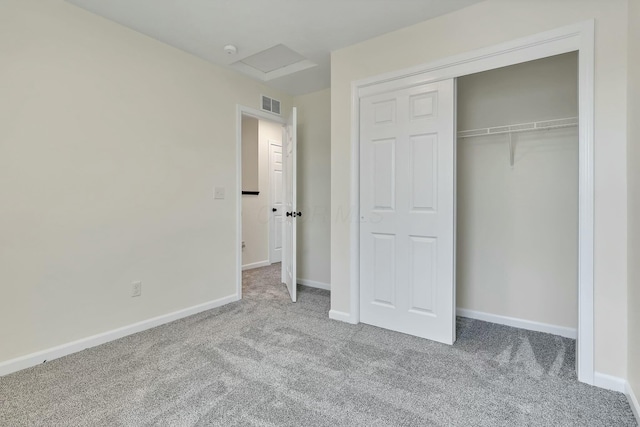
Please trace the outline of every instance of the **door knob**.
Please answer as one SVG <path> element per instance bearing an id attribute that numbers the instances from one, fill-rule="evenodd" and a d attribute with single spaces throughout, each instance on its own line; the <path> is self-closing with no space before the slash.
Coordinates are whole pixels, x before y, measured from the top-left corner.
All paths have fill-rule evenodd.
<path id="1" fill-rule="evenodd" d="M 272 212 L 277 212 L 277 208 L 272 208 Z"/>

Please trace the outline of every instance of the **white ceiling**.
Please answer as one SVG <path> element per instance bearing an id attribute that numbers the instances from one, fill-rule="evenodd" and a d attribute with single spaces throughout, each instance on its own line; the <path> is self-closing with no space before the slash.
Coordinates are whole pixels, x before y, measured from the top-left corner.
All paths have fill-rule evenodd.
<path id="1" fill-rule="evenodd" d="M 231 64 L 281 43 L 318 65 L 266 81 L 265 84 L 294 95 L 307 93 L 330 87 L 330 52 L 337 49 L 477 3 L 482 0 L 108 0 L 66 0 L 71 3 L 216 64 L 231 68 Z M 222 50 L 226 44 L 232 44 L 238 47 L 237 55 L 228 55 Z"/>

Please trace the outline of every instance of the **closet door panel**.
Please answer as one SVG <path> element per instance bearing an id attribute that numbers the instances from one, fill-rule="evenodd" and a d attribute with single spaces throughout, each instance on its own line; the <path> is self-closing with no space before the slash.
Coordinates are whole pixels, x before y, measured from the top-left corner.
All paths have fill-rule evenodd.
<path id="1" fill-rule="evenodd" d="M 455 340 L 454 286 L 453 279 L 454 228 L 454 81 L 448 80 L 368 97 L 361 100 L 360 144 L 360 313 L 362 322 L 450 344 Z"/>
<path id="2" fill-rule="evenodd" d="M 437 202 L 437 134 L 427 134 L 425 135 L 417 135 L 411 136 L 411 151 L 410 155 L 411 161 L 410 167 L 411 211 L 435 211 Z"/>

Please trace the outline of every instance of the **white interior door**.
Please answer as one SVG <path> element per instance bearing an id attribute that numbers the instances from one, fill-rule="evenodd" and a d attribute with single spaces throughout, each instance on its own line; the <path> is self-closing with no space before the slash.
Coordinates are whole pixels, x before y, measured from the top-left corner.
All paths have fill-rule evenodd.
<path id="1" fill-rule="evenodd" d="M 270 263 L 281 262 L 282 258 L 283 224 L 283 217 L 284 213 L 283 202 L 283 175 L 282 146 L 280 142 L 269 140 L 269 147 L 270 188 L 270 207 L 271 211 L 270 220 Z"/>
<path id="2" fill-rule="evenodd" d="M 361 99 L 360 134 L 360 314 L 361 322 L 449 344 L 455 342 L 454 231 L 455 155 L 454 122 L 455 92 L 453 79 L 367 97 Z"/>
<path id="3" fill-rule="evenodd" d="M 286 285 L 293 302 L 296 302 L 297 297 L 296 260 L 296 220 L 299 215 L 296 202 L 296 145 L 297 131 L 296 127 L 297 119 L 297 111 L 294 106 L 283 132 L 283 152 L 284 156 L 283 165 L 284 195 L 284 209 L 285 213 L 284 222 L 282 265 L 282 280 Z"/>

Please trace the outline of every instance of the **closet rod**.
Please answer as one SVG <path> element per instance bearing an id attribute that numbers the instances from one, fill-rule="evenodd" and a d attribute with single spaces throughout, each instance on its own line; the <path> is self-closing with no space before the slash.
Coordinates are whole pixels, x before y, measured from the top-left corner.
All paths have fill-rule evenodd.
<path id="1" fill-rule="evenodd" d="M 461 131 L 457 133 L 458 138 L 466 138 L 478 136 L 492 135 L 496 134 L 515 133 L 538 130 L 546 130 L 578 126 L 578 120 L 577 116 L 572 118 L 566 118 L 518 124 L 477 129 Z"/>

